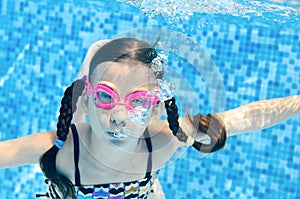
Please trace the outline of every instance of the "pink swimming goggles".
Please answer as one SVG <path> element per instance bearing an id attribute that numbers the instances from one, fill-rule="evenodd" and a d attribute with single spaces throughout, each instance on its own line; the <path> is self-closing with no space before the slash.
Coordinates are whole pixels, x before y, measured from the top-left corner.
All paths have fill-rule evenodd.
<path id="1" fill-rule="evenodd" d="M 151 106 L 155 106 L 159 100 L 159 97 L 152 94 L 148 91 L 137 91 L 129 94 L 124 98 L 124 102 L 120 102 L 120 98 L 118 94 L 111 88 L 106 85 L 102 84 L 100 84 L 92 88 L 90 83 L 89 82 L 88 78 L 86 78 L 85 83 L 86 81 L 87 90 L 87 94 L 89 97 L 92 91 L 92 93 L 95 105 L 100 108 L 106 109 L 110 109 L 116 106 L 116 105 L 125 106 L 131 112 L 134 108 L 139 107 L 150 108 Z"/>

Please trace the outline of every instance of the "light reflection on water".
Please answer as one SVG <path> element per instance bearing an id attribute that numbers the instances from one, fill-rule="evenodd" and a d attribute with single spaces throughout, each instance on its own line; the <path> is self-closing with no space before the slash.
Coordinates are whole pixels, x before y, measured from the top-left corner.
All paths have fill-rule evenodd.
<path id="1" fill-rule="evenodd" d="M 189 20 L 194 17 L 195 14 L 199 16 L 209 19 L 213 15 L 219 15 L 220 19 L 229 16 L 239 18 L 230 18 L 237 20 L 246 19 L 250 21 L 253 20 L 258 21 L 263 24 L 272 23 L 297 23 L 300 19 L 300 2 L 296 1 L 282 1 L 278 0 L 270 1 L 246 1 L 242 0 L 238 1 L 232 0 L 221 1 L 217 0 L 116 0 L 118 1 L 127 3 L 135 7 L 137 7 L 149 17 L 162 16 L 170 23 L 175 23 L 179 20 Z"/>

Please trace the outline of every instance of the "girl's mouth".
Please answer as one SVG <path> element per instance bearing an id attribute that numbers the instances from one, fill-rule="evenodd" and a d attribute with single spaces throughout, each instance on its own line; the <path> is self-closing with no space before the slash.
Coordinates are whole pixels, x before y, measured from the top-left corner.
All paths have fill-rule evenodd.
<path id="1" fill-rule="evenodd" d="M 115 138 L 124 138 L 128 137 L 128 134 L 124 132 L 123 133 L 120 129 L 118 132 L 108 132 L 110 131 L 107 132 L 110 137 Z"/>

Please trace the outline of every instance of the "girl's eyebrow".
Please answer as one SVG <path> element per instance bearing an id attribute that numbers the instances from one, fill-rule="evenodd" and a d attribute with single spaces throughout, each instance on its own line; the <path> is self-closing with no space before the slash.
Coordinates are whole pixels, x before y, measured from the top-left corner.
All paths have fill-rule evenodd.
<path id="1" fill-rule="evenodd" d="M 133 90 L 128 90 L 130 91 L 126 94 L 130 94 L 141 91 L 147 91 L 147 92 L 151 90 L 151 86 L 147 85 L 142 85 L 144 86 L 134 88 Z M 120 91 L 117 90 L 114 84 L 108 81 L 102 80 L 98 82 L 97 81 L 97 85 L 102 84 L 107 86 L 113 90 L 119 95 Z"/>
<path id="2" fill-rule="evenodd" d="M 151 84 L 147 84 L 139 87 L 135 87 L 133 90 L 132 89 L 130 93 L 133 93 L 141 91 L 148 91 L 146 92 L 151 91 L 152 87 L 151 88 Z"/>
<path id="3" fill-rule="evenodd" d="M 114 90 L 115 90 L 115 86 L 110 82 L 106 81 L 100 81 L 96 84 L 99 85 L 100 84 L 105 85 Z"/>

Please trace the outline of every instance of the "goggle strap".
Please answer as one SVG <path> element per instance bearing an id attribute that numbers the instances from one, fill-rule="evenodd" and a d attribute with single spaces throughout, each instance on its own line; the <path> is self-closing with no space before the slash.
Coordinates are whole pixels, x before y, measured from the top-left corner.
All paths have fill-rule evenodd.
<path id="1" fill-rule="evenodd" d="M 84 75 L 82 79 L 85 83 L 85 84 L 87 91 L 87 95 L 90 96 L 91 89 L 91 85 L 89 81 L 89 76 L 85 75 Z"/>

